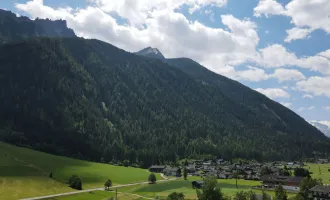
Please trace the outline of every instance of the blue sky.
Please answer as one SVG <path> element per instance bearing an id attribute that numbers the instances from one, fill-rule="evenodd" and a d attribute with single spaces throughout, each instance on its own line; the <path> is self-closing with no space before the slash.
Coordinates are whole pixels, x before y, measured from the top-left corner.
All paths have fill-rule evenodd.
<path id="1" fill-rule="evenodd" d="M 113 44 L 128 51 L 136 51 L 150 45 L 161 50 L 166 57 L 190 57 L 215 72 L 237 80 L 279 102 L 296 112 L 307 120 L 316 120 L 330 125 L 330 19 L 330 1 L 326 0 L 311 1 L 303 0 L 178 0 L 123 0 L 119 1 L 109 0 L 72 0 L 68 1 L 60 0 L 8 0 L 0 2 L 0 7 L 33 18 L 65 19 L 77 35 L 88 38 L 96 38 Z"/>

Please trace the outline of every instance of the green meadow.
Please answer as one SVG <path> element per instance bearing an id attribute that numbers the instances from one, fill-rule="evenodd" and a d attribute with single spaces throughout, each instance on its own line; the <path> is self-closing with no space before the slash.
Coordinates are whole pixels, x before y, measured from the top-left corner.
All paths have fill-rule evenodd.
<path id="1" fill-rule="evenodd" d="M 191 182 L 194 180 L 201 180 L 197 177 L 189 177 L 189 180 L 175 180 L 167 182 L 161 182 L 156 184 L 150 185 L 138 185 L 120 188 L 118 190 L 119 193 L 132 194 L 136 194 L 146 198 L 140 198 L 145 199 L 149 198 L 154 199 L 156 198 L 161 199 L 165 199 L 170 193 L 175 192 L 181 192 L 185 194 L 186 199 L 194 200 L 197 199 L 196 190 L 192 189 Z M 229 180 L 218 180 L 218 185 L 223 193 L 227 196 L 233 196 L 239 191 L 250 191 L 252 186 L 260 185 L 260 181 L 256 181 L 238 180 L 238 189 L 236 189 L 236 180 L 231 179 Z M 83 194 L 75 195 L 53 199 L 51 200 L 95 200 L 106 200 L 115 194 L 103 191 L 99 191 L 97 192 L 93 192 L 93 194 Z M 266 192 L 273 196 L 275 195 L 273 191 L 268 191 Z M 261 193 L 261 190 L 252 190 L 257 193 Z M 288 196 L 291 197 L 295 195 L 295 194 L 288 193 Z M 121 200 L 126 198 L 118 196 L 120 200 Z"/>
<path id="2" fill-rule="evenodd" d="M 115 192 L 113 191 L 95 191 L 91 192 L 68 196 L 57 198 L 52 198 L 46 200 L 107 200 L 112 197 L 115 197 Z M 145 200 L 149 198 L 146 198 L 140 197 L 133 194 L 122 193 L 118 193 L 117 198 L 121 200 Z"/>
<path id="3" fill-rule="evenodd" d="M 312 172 L 312 176 L 313 178 L 322 179 L 322 182 L 325 184 L 330 184 L 330 172 L 327 170 L 330 169 L 330 164 L 323 164 L 309 163 L 304 167 L 307 169 L 311 172 Z"/>
<path id="4" fill-rule="evenodd" d="M 160 197 L 164 198 L 168 196 L 171 192 L 181 192 L 185 194 L 186 199 L 195 199 L 197 198 L 196 194 L 196 190 L 192 188 L 191 182 L 194 180 L 201 180 L 197 177 L 189 177 L 188 180 L 177 180 L 168 182 L 158 183 L 154 185 L 142 185 L 122 188 L 121 191 L 124 191 L 130 193 L 138 194 L 142 196 L 154 198 L 156 197 Z M 219 179 L 218 181 L 218 185 L 223 193 L 227 196 L 234 196 L 237 192 L 242 191 L 250 191 L 252 186 L 260 185 L 260 181 L 238 180 L 238 188 L 236 188 L 236 180 L 232 179 L 225 180 Z M 261 190 L 252 190 L 257 193 L 261 193 Z M 270 191 L 271 192 L 267 191 L 270 195 L 274 195 L 274 192 Z M 289 194 L 290 197 L 294 194 Z"/>
<path id="5" fill-rule="evenodd" d="M 0 142 L 0 200 L 11 200 L 30 197 L 47 195 L 75 191 L 66 184 L 68 179 L 71 175 L 76 174 L 80 176 L 83 182 L 83 189 L 95 188 L 102 187 L 105 181 L 109 178 L 112 180 L 114 185 L 147 181 L 147 178 L 150 173 L 145 169 L 116 166 L 85 161 L 47 154 L 29 149 L 14 146 Z M 157 197 L 163 199 L 173 192 L 183 192 L 187 199 L 196 199 L 196 192 L 191 186 L 192 180 L 200 180 L 200 177 L 188 177 L 188 180 L 177 180 L 166 182 L 159 182 L 153 185 L 140 185 L 118 188 L 118 197 L 123 200 L 130 199 L 135 200 L 153 198 Z M 218 184 L 224 194 L 228 196 L 232 196 L 239 191 L 249 191 L 252 186 L 260 185 L 259 181 L 238 180 L 238 190 L 236 187 L 236 179 L 229 179 L 227 180 L 218 180 Z M 114 192 L 100 191 L 91 192 L 51 199 L 52 200 L 106 200 L 110 197 L 114 196 Z M 328 171 L 330 164 L 308 164 L 304 167 L 311 171 L 314 178 L 322 179 L 325 184 L 330 184 L 330 172 Z M 49 173 L 53 173 L 53 178 L 49 178 Z M 269 194 L 274 195 L 273 191 L 267 191 Z M 161 176 L 157 175 L 157 180 L 161 180 Z M 259 189 L 254 192 L 261 193 Z M 290 197 L 295 194 L 289 194 Z"/>
<path id="6" fill-rule="evenodd" d="M 85 161 L 47 154 L 29 149 L 14 146 L 1 142 L 0 143 L 0 200 L 11 200 L 23 198 L 47 195 L 73 191 L 66 183 L 69 177 L 74 174 L 80 176 L 83 182 L 83 189 L 103 187 L 105 182 L 109 177 L 115 185 L 130 183 L 143 182 L 147 181 L 148 176 L 150 173 L 146 169 L 142 169 L 127 167 L 116 166 Z M 49 173 L 53 173 L 53 178 L 49 178 Z M 162 178 L 158 175 L 156 175 L 159 181 Z"/>

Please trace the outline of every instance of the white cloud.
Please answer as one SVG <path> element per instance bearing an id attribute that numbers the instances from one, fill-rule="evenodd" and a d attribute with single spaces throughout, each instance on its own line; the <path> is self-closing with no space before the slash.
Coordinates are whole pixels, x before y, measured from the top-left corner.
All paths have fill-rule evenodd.
<path id="1" fill-rule="evenodd" d="M 276 69 L 272 77 L 273 77 L 280 81 L 278 82 L 291 81 L 295 81 L 304 80 L 305 78 L 305 77 L 300 71 L 292 69 L 285 69 L 279 68 L 281 69 Z"/>
<path id="2" fill-rule="evenodd" d="M 291 17 L 292 17 L 292 23 L 299 27 L 306 27 L 304 26 L 310 27 L 315 30 L 318 29 L 322 29 L 328 33 L 330 33 L 330 18 L 329 14 L 330 6 L 330 1 L 328 0 L 315 0 L 311 1 L 307 0 L 292 0 L 291 2 L 286 5 L 287 15 Z"/>
<path id="3" fill-rule="evenodd" d="M 237 80 L 246 80 L 254 82 L 256 82 L 269 79 L 271 77 L 262 69 L 250 66 L 246 67 L 249 69 L 245 70 L 242 70 L 236 71 L 234 67 L 228 65 L 222 68 L 219 68 L 216 72 L 220 74 L 224 75 L 230 78 Z"/>
<path id="4" fill-rule="evenodd" d="M 309 94 L 307 94 L 303 95 L 303 98 L 306 99 L 313 99 L 314 97 L 313 96 Z"/>
<path id="5" fill-rule="evenodd" d="M 330 111 L 330 106 L 324 106 L 323 109 L 329 111 Z"/>
<path id="6" fill-rule="evenodd" d="M 288 102 L 280 102 L 281 104 L 289 108 L 292 106 L 292 103 Z"/>
<path id="7" fill-rule="evenodd" d="M 288 36 L 286 40 L 291 41 L 297 39 L 301 39 L 305 38 L 311 32 L 315 30 L 320 29 L 326 32 L 326 33 L 330 33 L 330 17 L 329 13 L 330 7 L 330 0 L 292 0 L 284 7 L 279 3 L 274 0 L 260 0 L 258 5 L 254 10 L 254 16 L 261 16 L 263 13 L 266 17 L 269 15 L 282 15 L 287 16 L 291 18 L 291 23 L 297 27 L 295 31 L 288 32 Z"/>
<path id="8" fill-rule="evenodd" d="M 296 83 L 296 88 L 301 91 L 306 92 L 313 94 L 317 96 L 325 96 L 330 97 L 330 89 L 329 91 L 330 85 L 330 77 L 323 77 L 313 76 L 315 77 L 311 77 L 306 80 L 300 81 Z"/>
<path id="9" fill-rule="evenodd" d="M 73 29 L 78 36 L 103 40 L 131 52 L 137 51 L 147 46 L 152 46 L 158 48 L 167 57 L 189 57 L 199 62 L 214 71 L 216 71 L 223 66 L 230 65 L 234 66 L 250 60 L 255 56 L 259 38 L 256 31 L 257 25 L 248 19 L 239 20 L 231 15 L 222 15 L 221 20 L 224 25 L 228 27 L 228 31 L 220 28 L 210 28 L 196 21 L 189 21 L 183 14 L 173 11 L 185 3 L 190 6 L 199 8 L 208 5 L 223 6 L 228 1 L 224 0 L 180 0 L 176 1 L 172 0 L 149 0 L 137 1 L 133 0 L 121 1 L 92 0 L 93 4 L 83 8 L 71 9 L 73 8 L 52 8 L 44 5 L 42 0 L 32 0 L 22 4 L 16 4 L 16 8 L 29 14 L 34 18 L 66 19 L 69 27 Z M 111 11 L 128 20 L 128 25 L 118 24 L 116 21 L 109 13 Z"/>
<path id="10" fill-rule="evenodd" d="M 297 110 L 300 112 L 307 110 L 310 110 L 308 111 L 313 110 L 315 109 L 315 106 L 311 106 L 309 107 L 301 107 Z"/>
<path id="11" fill-rule="evenodd" d="M 259 82 L 257 81 L 265 80 L 269 79 L 269 75 L 267 75 L 263 69 L 258 68 L 250 66 L 249 65 L 248 70 L 238 71 L 238 77 L 241 77 L 239 78 L 251 81 L 254 81 Z"/>
<path id="12" fill-rule="evenodd" d="M 330 49 L 327 50 L 323 52 L 319 52 L 321 53 L 317 54 L 326 58 L 330 59 Z"/>
<path id="13" fill-rule="evenodd" d="M 101 8 L 103 12 L 114 12 L 123 17 L 124 18 L 129 19 L 129 22 L 134 25 L 139 25 L 144 24 L 147 19 L 155 13 L 161 11 L 166 11 L 171 12 L 179 8 L 184 5 L 188 5 L 190 13 L 194 12 L 205 6 L 210 5 L 214 6 L 221 7 L 227 4 L 227 0 L 118 0 L 114 1 L 104 0 L 89 0 L 89 2 L 93 2 L 95 7 Z"/>
<path id="14" fill-rule="evenodd" d="M 255 90 L 263 94 L 272 99 L 279 98 L 289 98 L 290 96 L 291 95 L 284 90 L 280 88 L 269 88 L 265 89 L 261 88 L 258 88 L 256 89 Z"/>
<path id="15" fill-rule="evenodd" d="M 308 69 L 312 71 L 320 72 L 320 73 L 329 75 L 330 73 L 330 60 L 322 56 L 316 55 L 314 56 L 300 58 L 295 65 Z"/>
<path id="16" fill-rule="evenodd" d="M 315 106 L 311 106 L 306 109 L 310 110 L 314 110 L 315 108 Z"/>
<path id="17" fill-rule="evenodd" d="M 264 67 L 271 68 L 289 66 L 296 66 L 300 67 L 305 68 L 311 71 L 315 71 L 319 72 L 323 74 L 330 74 L 330 60 L 325 57 L 329 51 L 322 52 L 313 56 L 305 57 L 297 57 L 293 52 L 289 52 L 285 47 L 279 44 L 274 44 L 259 50 L 260 53 L 256 56 L 254 61 L 259 65 Z"/>
<path id="18" fill-rule="evenodd" d="M 320 123 L 328 126 L 330 130 L 330 121 L 317 121 Z"/>
<path id="19" fill-rule="evenodd" d="M 215 15 L 213 11 L 211 10 L 205 10 L 204 13 L 208 16 L 209 16 L 210 21 L 214 22 L 215 20 Z"/>
<path id="20" fill-rule="evenodd" d="M 269 16 L 267 15 L 284 15 L 285 13 L 285 11 L 282 5 L 275 0 L 260 0 L 257 6 L 257 7 L 254 8 L 254 16 L 259 17 L 263 14 L 267 17 Z"/>
<path id="21" fill-rule="evenodd" d="M 300 107 L 298 110 L 298 112 L 301 112 L 306 109 L 304 107 Z"/>
<path id="22" fill-rule="evenodd" d="M 288 35 L 287 36 L 285 39 L 285 42 L 290 42 L 294 40 L 301 39 L 303 39 L 307 37 L 312 31 L 311 29 L 302 28 L 294 27 L 294 28 L 287 30 L 286 31 Z"/>
<path id="23" fill-rule="evenodd" d="M 256 62 L 260 65 L 266 67 L 272 68 L 273 67 L 280 67 L 294 64 L 297 62 L 297 58 L 295 54 L 290 52 L 288 52 L 286 48 L 279 44 L 274 44 L 259 50 L 259 54 L 256 59 Z"/>

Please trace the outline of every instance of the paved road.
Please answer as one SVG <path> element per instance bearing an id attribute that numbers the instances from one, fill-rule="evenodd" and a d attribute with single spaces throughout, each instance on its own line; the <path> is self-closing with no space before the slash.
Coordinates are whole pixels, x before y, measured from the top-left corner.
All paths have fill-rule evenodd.
<path id="1" fill-rule="evenodd" d="M 104 187 L 100 188 L 97 188 L 84 190 L 71 192 L 57 194 L 45 196 L 36 197 L 21 199 L 22 200 L 40 200 L 49 198 L 53 198 L 63 196 L 78 194 L 88 192 L 104 190 Z M 116 188 L 132 186 L 137 185 L 144 184 L 148 184 L 148 182 L 137 182 L 139 183 L 126 184 L 122 185 L 118 185 L 111 187 L 110 188 L 110 189 L 114 189 Z M 156 182 L 161 182 L 166 181 L 173 180 L 175 179 L 170 179 L 166 180 L 160 180 Z"/>

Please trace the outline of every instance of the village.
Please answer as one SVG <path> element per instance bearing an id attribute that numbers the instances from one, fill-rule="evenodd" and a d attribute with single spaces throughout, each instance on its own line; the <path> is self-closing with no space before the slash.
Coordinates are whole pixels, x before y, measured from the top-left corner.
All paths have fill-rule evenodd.
<path id="1" fill-rule="evenodd" d="M 299 161 L 285 162 L 275 162 L 261 163 L 257 162 L 241 163 L 232 163 L 223 159 L 217 159 L 216 161 L 212 160 L 197 160 L 186 162 L 181 166 L 176 167 L 167 165 L 154 165 L 149 168 L 149 172 L 161 173 L 166 176 L 178 178 L 182 176 L 183 169 L 186 168 L 188 176 L 194 176 L 201 177 L 202 180 L 192 182 L 192 188 L 201 188 L 203 185 L 203 178 L 211 176 L 220 179 L 235 179 L 252 180 L 256 181 L 256 186 L 253 186 L 254 189 L 273 190 L 279 185 L 280 185 L 286 190 L 290 192 L 297 192 L 300 190 L 299 186 L 304 177 L 302 176 L 295 176 L 290 172 L 298 168 L 304 168 L 305 164 Z M 314 162 L 321 164 L 329 163 L 328 159 L 318 159 Z M 283 173 L 285 170 L 291 174 Z M 330 193 L 330 186 L 329 191 Z"/>

